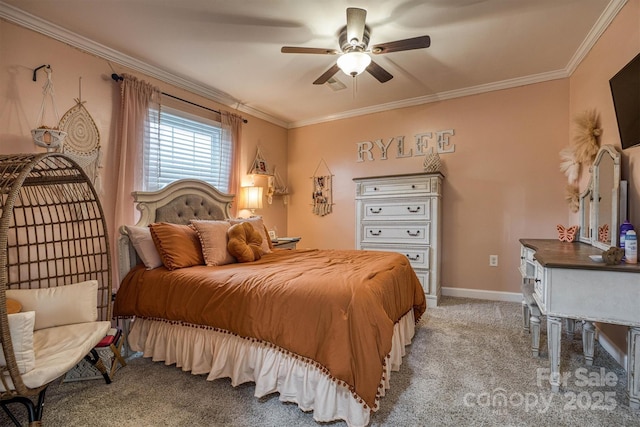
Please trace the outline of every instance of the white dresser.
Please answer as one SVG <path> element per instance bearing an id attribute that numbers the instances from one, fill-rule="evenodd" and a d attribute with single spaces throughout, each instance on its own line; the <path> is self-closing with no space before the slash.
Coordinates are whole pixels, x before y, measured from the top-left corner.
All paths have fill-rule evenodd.
<path id="1" fill-rule="evenodd" d="M 423 287 L 426 295 L 428 306 L 433 307 L 437 306 L 441 295 L 440 267 L 441 225 L 441 203 L 443 174 L 438 173 L 419 173 L 411 174 L 359 178 L 355 178 L 356 188 L 356 249 L 399 252 L 407 256 Z"/>

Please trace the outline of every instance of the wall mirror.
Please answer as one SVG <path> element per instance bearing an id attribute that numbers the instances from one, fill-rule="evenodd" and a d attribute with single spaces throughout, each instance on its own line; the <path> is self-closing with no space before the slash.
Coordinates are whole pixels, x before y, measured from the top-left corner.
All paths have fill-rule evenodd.
<path id="1" fill-rule="evenodd" d="M 611 145 L 603 145 L 598 151 L 591 169 L 591 179 L 588 187 L 580 196 L 580 241 L 587 243 L 604 250 L 617 245 L 618 239 L 620 195 L 620 153 Z"/>

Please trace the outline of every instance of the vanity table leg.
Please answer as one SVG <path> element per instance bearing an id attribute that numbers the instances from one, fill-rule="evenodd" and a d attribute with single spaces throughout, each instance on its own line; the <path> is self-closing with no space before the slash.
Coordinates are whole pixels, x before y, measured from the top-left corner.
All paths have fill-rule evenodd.
<path id="1" fill-rule="evenodd" d="M 595 346 L 595 330 L 593 322 L 588 321 L 584 321 L 583 328 L 582 336 L 583 342 L 583 351 L 585 359 L 586 366 L 592 366 L 593 362 Z"/>
<path id="2" fill-rule="evenodd" d="M 527 303 L 523 299 L 522 304 L 523 325 L 523 327 L 525 332 L 529 332 L 530 330 L 530 314 L 529 309 Z"/>
<path id="3" fill-rule="evenodd" d="M 551 390 L 558 393 L 560 384 L 560 358 L 561 340 L 562 318 L 559 317 L 547 316 L 547 331 L 548 349 L 551 373 L 550 374 L 550 378 Z"/>
<path id="4" fill-rule="evenodd" d="M 628 379 L 627 392 L 630 408 L 636 410 L 640 409 L 640 328 L 636 327 L 629 327 L 627 335 L 628 350 L 627 353 L 627 373 Z"/>
<path id="5" fill-rule="evenodd" d="M 530 318 L 530 324 L 532 340 L 532 357 L 539 357 L 540 337 L 541 324 L 540 317 L 534 314 L 532 314 Z"/>
<path id="6" fill-rule="evenodd" d="M 575 319 L 565 318 L 567 333 L 568 338 L 572 340 L 574 336 L 575 330 Z"/>

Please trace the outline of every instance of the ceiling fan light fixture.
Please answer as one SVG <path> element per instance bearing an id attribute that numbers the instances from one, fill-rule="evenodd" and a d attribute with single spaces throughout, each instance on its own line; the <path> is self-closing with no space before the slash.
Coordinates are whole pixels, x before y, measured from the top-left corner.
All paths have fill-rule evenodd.
<path id="1" fill-rule="evenodd" d="M 338 58 L 337 63 L 338 67 L 347 75 L 354 77 L 365 71 L 371 62 L 371 59 L 369 55 L 363 52 L 356 51 L 354 52 L 349 52 L 344 54 Z"/>

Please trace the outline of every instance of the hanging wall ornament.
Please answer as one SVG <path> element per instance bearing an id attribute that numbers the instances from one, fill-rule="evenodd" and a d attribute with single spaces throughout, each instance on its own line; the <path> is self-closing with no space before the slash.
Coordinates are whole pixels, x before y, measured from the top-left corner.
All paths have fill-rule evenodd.
<path id="1" fill-rule="evenodd" d="M 43 98 L 38 118 L 36 123 L 37 127 L 31 130 L 33 140 L 36 145 L 46 148 L 48 152 L 55 151 L 60 149 L 67 135 L 65 131 L 54 125 L 52 127 L 45 125 L 46 107 L 48 98 L 51 104 L 56 122 L 58 121 L 59 117 L 55 101 L 55 95 L 52 77 L 52 70 L 50 65 L 42 65 L 34 70 L 33 75 L 33 80 L 36 81 L 37 70 L 44 68 L 48 79 L 43 87 Z"/>
<path id="2" fill-rule="evenodd" d="M 101 168 L 100 141 L 100 137 L 98 129 L 93 119 L 84 105 L 85 101 L 81 101 L 81 77 L 79 83 L 79 96 L 76 100 L 76 104 L 64 114 L 59 124 L 59 128 L 65 131 L 67 135 L 63 148 L 63 152 L 80 165 L 98 191 L 99 193 L 101 189 L 99 177 L 99 169 Z"/>
<path id="3" fill-rule="evenodd" d="M 599 126 L 599 119 L 596 110 L 587 110 L 575 117 L 574 121 L 577 125 L 576 132 L 574 139 L 574 152 L 576 161 L 583 163 L 592 164 L 599 148 L 599 138 L 603 131 Z"/>
<path id="4" fill-rule="evenodd" d="M 565 192 L 565 200 L 567 201 L 569 208 L 571 212 L 576 213 L 579 211 L 579 188 L 575 185 L 567 185 Z"/>
<path id="5" fill-rule="evenodd" d="M 312 176 L 313 184 L 313 190 L 312 194 L 313 206 L 313 212 L 315 215 L 322 216 L 329 215 L 332 211 L 332 174 L 323 158 L 321 160 Z M 318 172 L 321 165 L 324 165 L 328 173 L 324 175 L 319 174 Z"/>
<path id="6" fill-rule="evenodd" d="M 560 155 L 561 161 L 560 166 L 560 170 L 567 176 L 569 184 L 576 184 L 578 180 L 580 172 L 580 163 L 576 160 L 575 156 L 575 152 L 573 147 L 566 147 L 560 151 Z"/>

